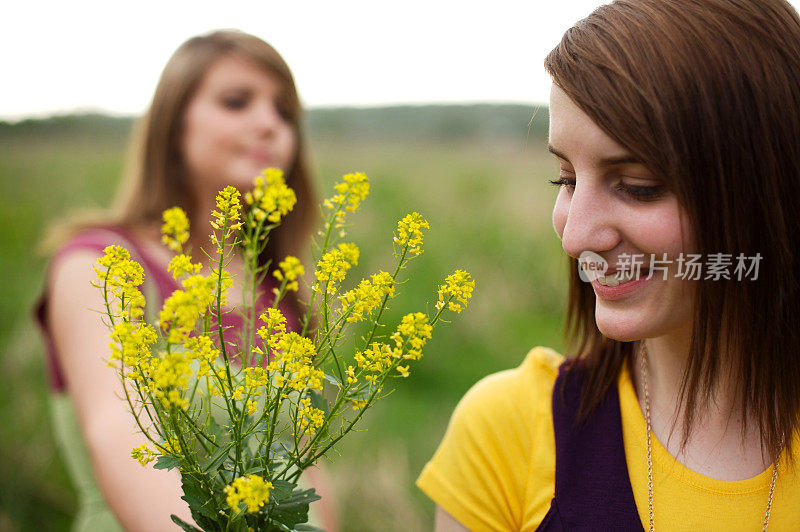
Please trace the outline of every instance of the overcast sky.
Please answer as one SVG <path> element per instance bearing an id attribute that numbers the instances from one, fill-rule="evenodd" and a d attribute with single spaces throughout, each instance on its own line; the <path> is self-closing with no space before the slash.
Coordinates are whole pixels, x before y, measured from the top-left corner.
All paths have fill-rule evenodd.
<path id="1" fill-rule="evenodd" d="M 7 2 L 0 24 L 3 81 L 0 85 L 0 118 L 5 120 L 73 111 L 94 110 L 122 114 L 141 114 L 146 108 L 162 68 L 172 53 L 186 38 L 218 28 L 237 28 L 257 35 L 274 45 L 292 67 L 303 102 L 312 107 L 339 105 L 357 106 L 417 102 L 547 102 L 550 82 L 541 65 L 545 55 L 555 46 L 566 29 L 605 2 L 596 0 L 497 0 L 472 3 L 461 1 L 411 0 L 392 2 L 375 0 L 275 1 L 140 0 L 136 2 L 114 2 L 107 0 L 39 1 Z"/>

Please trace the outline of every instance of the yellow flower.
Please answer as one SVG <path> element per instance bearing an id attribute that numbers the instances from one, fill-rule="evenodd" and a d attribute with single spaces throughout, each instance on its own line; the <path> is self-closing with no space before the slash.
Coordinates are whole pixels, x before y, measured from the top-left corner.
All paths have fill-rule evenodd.
<path id="1" fill-rule="evenodd" d="M 342 305 L 342 313 L 352 310 L 347 319 L 348 322 L 357 322 L 366 319 L 382 302 L 384 297 L 393 297 L 395 292 L 395 282 L 391 275 L 383 271 L 372 275 L 370 280 L 363 279 L 356 288 L 346 293 L 341 297 Z"/>
<path id="2" fill-rule="evenodd" d="M 165 456 L 168 455 L 178 455 L 181 453 L 181 449 L 180 444 L 175 436 L 169 436 L 168 439 L 164 440 L 160 443 L 155 445 L 161 455 Z"/>
<path id="3" fill-rule="evenodd" d="M 351 398 L 349 401 L 353 410 L 359 410 L 363 408 L 367 405 L 367 401 L 358 399 Z"/>
<path id="4" fill-rule="evenodd" d="M 323 255 L 318 263 L 316 273 L 315 271 L 317 282 L 314 286 L 315 291 L 319 291 L 322 283 L 327 284 L 327 292 L 332 294 L 336 292 L 335 284 L 343 280 L 347 271 L 353 266 L 358 265 L 359 251 L 355 244 L 349 243 L 342 243 L 336 248 L 329 251 Z"/>
<path id="5" fill-rule="evenodd" d="M 337 211 L 336 218 L 337 225 L 341 226 L 344 222 L 345 212 L 354 212 L 358 207 L 361 201 L 365 199 L 369 193 L 369 181 L 367 176 L 362 173 L 351 173 L 343 176 L 342 181 L 333 186 L 337 193 L 331 198 L 324 200 L 325 207 Z"/>
<path id="6" fill-rule="evenodd" d="M 261 314 L 260 319 L 267 325 L 260 327 L 257 333 L 262 339 L 266 340 L 286 333 L 286 326 L 287 320 L 280 310 L 273 308 L 269 308 Z"/>
<path id="7" fill-rule="evenodd" d="M 189 221 L 185 212 L 179 207 L 173 207 L 166 210 L 162 213 L 163 224 L 161 228 L 162 238 L 162 242 L 175 252 L 180 252 L 182 249 L 182 245 L 186 243 L 189 237 Z"/>
<path id="8" fill-rule="evenodd" d="M 104 256 L 98 259 L 98 264 L 106 269 L 114 264 L 130 258 L 129 252 L 123 247 L 115 245 L 104 247 Z"/>
<path id="9" fill-rule="evenodd" d="M 403 378 L 405 378 L 409 376 L 409 366 L 403 366 L 397 365 L 396 370 L 400 373 Z"/>
<path id="10" fill-rule="evenodd" d="M 303 391 L 307 389 L 322 390 L 322 383 L 325 373 L 314 366 L 314 360 L 317 354 L 312 341 L 292 331 L 276 335 L 270 339 L 269 343 L 273 353 L 277 358 L 268 365 L 267 369 L 272 372 L 280 372 L 275 378 L 276 386 L 281 387 L 285 385 L 297 391 Z"/>
<path id="11" fill-rule="evenodd" d="M 256 221 L 260 221 L 266 218 L 269 222 L 277 223 L 292 210 L 297 200 L 294 190 L 286 185 L 283 171 L 277 168 L 268 168 L 255 178 L 253 190 L 245 195 L 246 204 L 251 205 Z"/>
<path id="12" fill-rule="evenodd" d="M 157 342 L 157 333 L 151 325 L 145 323 L 126 321 L 121 321 L 116 324 L 110 334 L 112 341 L 110 345 L 111 353 L 109 360 L 119 360 L 130 371 L 137 373 L 127 375 L 131 378 L 138 376 L 138 366 L 151 357 L 151 347 Z"/>
<path id="13" fill-rule="evenodd" d="M 403 317 L 395 332 L 390 337 L 395 343 L 395 347 L 392 351 L 392 356 L 396 358 L 401 357 L 405 359 L 418 360 L 422 355 L 421 349 L 431 336 L 433 327 L 428 322 L 428 317 L 423 313 L 417 312 L 408 314 Z"/>
<path id="14" fill-rule="evenodd" d="M 156 453 L 148 448 L 146 444 L 141 445 L 131 450 L 131 457 L 139 462 L 142 466 L 146 466 L 149 463 L 155 460 Z"/>
<path id="15" fill-rule="evenodd" d="M 199 369 L 197 373 L 198 377 L 211 376 L 211 369 L 218 358 L 220 353 L 213 341 L 209 336 L 202 335 L 188 338 L 184 343 L 184 346 L 190 359 L 199 361 Z"/>
<path id="16" fill-rule="evenodd" d="M 247 507 L 247 513 L 257 513 L 269 500 L 269 493 L 273 486 L 272 482 L 267 482 L 260 476 L 254 474 L 250 474 L 235 479 L 229 486 L 225 487 L 224 491 L 227 496 L 226 501 L 230 508 L 236 512 L 239 510 L 239 504 L 244 503 Z"/>
<path id="17" fill-rule="evenodd" d="M 346 370 L 347 380 L 347 384 L 350 385 L 356 384 L 358 382 L 357 378 L 355 374 L 355 370 L 353 366 L 348 366 Z"/>
<path id="18" fill-rule="evenodd" d="M 287 280 L 286 289 L 290 291 L 296 291 L 299 289 L 297 279 L 305 273 L 304 269 L 299 259 L 293 256 L 287 256 L 279 265 L 280 269 L 273 272 L 273 276 L 279 281 Z"/>
<path id="19" fill-rule="evenodd" d="M 447 296 L 447 305 L 449 310 L 460 313 L 471 297 L 475 284 L 468 272 L 459 269 L 445 279 L 445 284 L 440 286 L 438 292 L 438 301 L 436 305 L 437 310 L 441 310 L 445 304 L 445 299 Z"/>
<path id="20" fill-rule="evenodd" d="M 181 343 L 188 338 L 189 334 L 195 327 L 197 320 L 206 312 L 208 307 L 214 300 L 215 280 L 211 277 L 205 277 L 201 275 L 194 275 L 182 280 L 183 290 L 175 290 L 171 296 L 165 301 L 159 316 L 159 322 L 162 330 L 168 331 L 167 342 L 175 344 Z"/>
<path id="21" fill-rule="evenodd" d="M 304 432 L 313 436 L 316 432 L 324 423 L 324 412 L 321 410 L 311 406 L 311 402 L 310 398 L 303 398 L 298 405 L 297 416 L 297 432 Z"/>
<path id="22" fill-rule="evenodd" d="M 98 261 L 94 268 L 97 275 L 97 282 L 92 284 L 99 288 L 105 287 L 110 295 L 109 303 L 117 302 L 112 308 L 112 312 L 119 315 L 127 313 L 130 319 L 139 318 L 143 313 L 145 299 L 138 288 L 144 280 L 144 273 L 141 265 L 130 259 L 129 252 L 120 246 L 109 246 L 104 249 L 104 255 Z"/>
<path id="23" fill-rule="evenodd" d="M 169 353 L 163 352 L 153 365 L 149 376 L 155 397 L 160 399 L 165 409 L 174 406 L 183 409 L 188 408 L 189 404 L 188 400 L 182 396 L 187 389 L 192 372 L 190 364 L 190 359 L 184 351 L 177 351 Z"/>
<path id="24" fill-rule="evenodd" d="M 183 254 L 178 254 L 172 258 L 168 266 L 168 272 L 170 272 L 176 280 L 180 277 L 186 274 L 198 274 L 202 268 L 202 264 L 193 264 L 191 261 L 191 257 Z"/>
<path id="25" fill-rule="evenodd" d="M 257 388 L 266 387 L 270 384 L 269 376 L 263 367 L 249 367 L 244 369 L 245 375 L 245 385 L 254 395 L 260 395 L 261 392 L 257 390 Z"/>
<path id="26" fill-rule="evenodd" d="M 239 228 L 233 227 L 239 219 L 241 207 L 240 198 L 241 194 L 234 186 L 227 186 L 216 195 L 216 210 L 212 211 L 213 220 L 211 224 L 213 228 L 219 229 L 226 225 L 227 221 L 233 224 L 227 224 L 229 228 Z"/>
<path id="27" fill-rule="evenodd" d="M 419 213 L 415 212 L 405 216 L 403 219 L 398 222 L 397 232 L 394 238 L 395 244 L 401 248 L 408 247 L 408 252 L 417 255 L 423 251 L 421 247 L 423 238 L 422 229 L 429 229 L 429 224 Z M 397 254 L 403 253 L 395 251 Z"/>
<path id="28" fill-rule="evenodd" d="M 359 367 L 367 371 L 374 373 L 374 375 L 366 375 L 364 378 L 374 384 L 378 376 L 391 366 L 392 362 L 392 350 L 386 345 L 374 341 L 373 344 L 362 352 L 358 352 L 354 355 L 354 359 Z"/>

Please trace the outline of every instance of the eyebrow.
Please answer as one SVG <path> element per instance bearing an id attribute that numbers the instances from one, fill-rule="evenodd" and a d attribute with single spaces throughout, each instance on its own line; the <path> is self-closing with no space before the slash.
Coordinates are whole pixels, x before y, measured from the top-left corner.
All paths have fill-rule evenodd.
<path id="1" fill-rule="evenodd" d="M 628 154 L 621 156 L 602 158 L 598 162 L 602 166 L 610 166 L 624 164 L 643 164 L 639 159 L 632 155 Z M 569 162 L 569 159 L 550 144 L 548 144 L 548 151 L 553 154 L 566 161 Z"/>

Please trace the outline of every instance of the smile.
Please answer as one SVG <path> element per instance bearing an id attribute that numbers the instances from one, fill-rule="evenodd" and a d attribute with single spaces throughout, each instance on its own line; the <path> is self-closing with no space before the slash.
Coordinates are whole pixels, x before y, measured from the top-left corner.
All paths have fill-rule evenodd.
<path id="1" fill-rule="evenodd" d="M 619 271 L 612 275 L 601 275 L 596 278 L 599 283 L 605 286 L 613 287 L 648 276 L 649 270 L 640 270 L 636 276 L 634 276 L 634 272 L 630 270 L 626 270 L 624 271 Z"/>
<path id="2" fill-rule="evenodd" d="M 597 297 L 601 299 L 611 301 L 625 299 L 643 289 L 648 285 L 653 278 L 648 279 L 649 270 L 639 272 L 639 276 L 634 276 L 629 272 L 622 273 L 620 272 L 614 275 L 601 276 L 592 281 L 592 286 Z"/>

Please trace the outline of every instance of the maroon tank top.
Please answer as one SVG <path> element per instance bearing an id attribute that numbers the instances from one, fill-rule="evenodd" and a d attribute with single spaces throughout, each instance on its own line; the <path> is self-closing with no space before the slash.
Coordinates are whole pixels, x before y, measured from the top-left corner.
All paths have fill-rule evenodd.
<path id="1" fill-rule="evenodd" d="M 66 384 L 47 318 L 47 308 L 49 296 L 49 276 L 56 262 L 75 250 L 91 250 L 97 252 L 98 257 L 102 256 L 104 248 L 110 245 L 120 245 L 128 249 L 131 254 L 131 258 L 141 264 L 145 273 L 145 283 L 152 282 L 159 297 L 158 306 L 176 290 L 180 288 L 178 284 L 166 270 L 166 266 L 160 264 L 147 254 L 142 245 L 130 232 L 116 226 L 103 226 L 87 230 L 77 235 L 60 248 L 54 255 L 50 262 L 44 289 L 37 302 L 34 309 L 35 318 L 42 331 L 45 343 L 50 386 L 54 392 L 66 392 Z M 266 276 L 261 288 L 262 294 L 256 305 L 259 311 L 272 303 L 272 291 L 277 285 L 272 276 Z M 243 327 L 243 319 L 238 312 L 229 312 L 222 316 L 222 326 L 231 327 L 229 334 L 237 335 Z M 299 319 L 284 300 L 279 306 L 287 321 L 290 330 L 298 330 Z"/>

